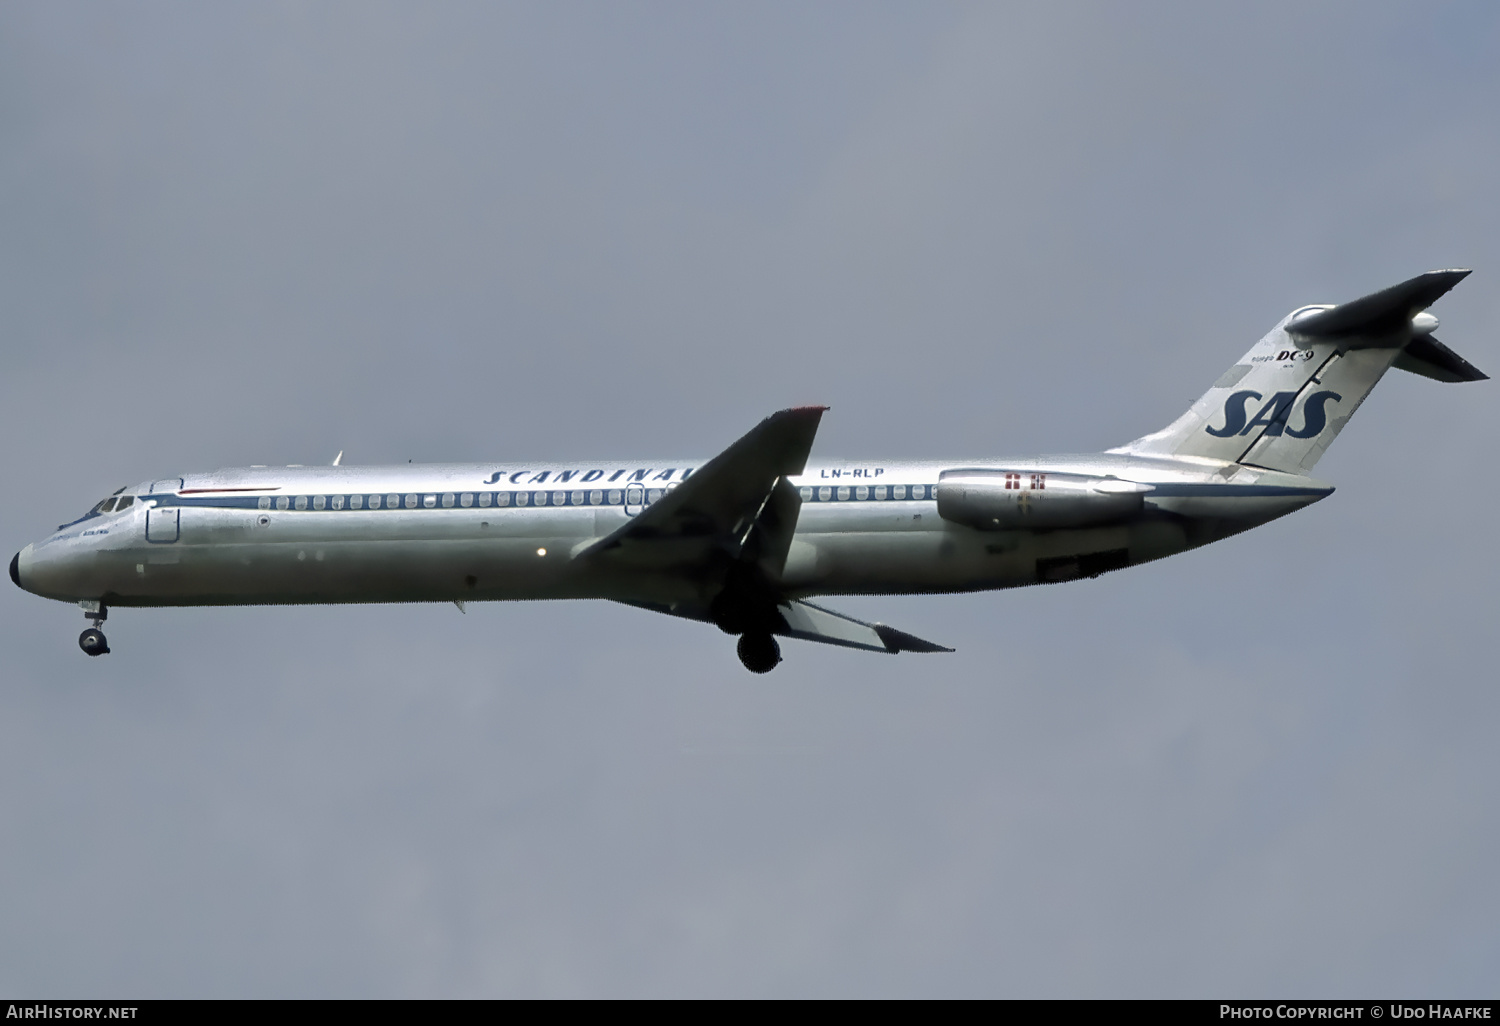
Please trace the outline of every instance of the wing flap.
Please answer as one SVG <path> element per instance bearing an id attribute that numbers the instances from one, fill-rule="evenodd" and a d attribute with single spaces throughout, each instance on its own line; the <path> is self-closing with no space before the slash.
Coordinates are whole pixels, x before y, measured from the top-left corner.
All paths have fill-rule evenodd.
<path id="1" fill-rule="evenodd" d="M 955 650 L 916 637 L 883 624 L 870 624 L 800 600 L 782 602 L 777 608 L 787 627 L 775 632 L 789 637 L 859 649 L 889 653 L 906 652 L 951 652 Z"/>

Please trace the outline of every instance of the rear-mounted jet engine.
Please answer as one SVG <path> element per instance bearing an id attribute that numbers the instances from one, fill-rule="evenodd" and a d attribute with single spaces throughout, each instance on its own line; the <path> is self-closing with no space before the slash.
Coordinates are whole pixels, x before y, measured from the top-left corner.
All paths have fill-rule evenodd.
<path id="1" fill-rule="evenodd" d="M 937 508 L 941 518 L 983 531 L 1047 528 L 1080 528 L 1125 522 L 1143 510 L 1144 498 L 1154 487 L 1113 478 L 1070 474 L 982 469 L 953 469 L 941 473 L 937 490 Z"/>

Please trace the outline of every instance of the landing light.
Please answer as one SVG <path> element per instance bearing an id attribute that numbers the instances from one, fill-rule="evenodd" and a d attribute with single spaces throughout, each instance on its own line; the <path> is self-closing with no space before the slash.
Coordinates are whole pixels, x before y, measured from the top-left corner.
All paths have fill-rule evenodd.
<path id="1" fill-rule="evenodd" d="M 547 548 L 538 548 L 536 551 L 537 556 L 541 557 L 545 557 L 547 554 Z"/>

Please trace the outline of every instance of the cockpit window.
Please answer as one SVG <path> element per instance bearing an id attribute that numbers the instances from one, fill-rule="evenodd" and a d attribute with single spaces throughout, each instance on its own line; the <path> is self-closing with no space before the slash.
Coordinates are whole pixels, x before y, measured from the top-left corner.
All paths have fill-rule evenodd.
<path id="1" fill-rule="evenodd" d="M 127 495 L 118 497 L 111 496 L 97 504 L 91 512 L 97 514 L 103 514 L 122 511 L 131 505 L 135 497 Z"/>

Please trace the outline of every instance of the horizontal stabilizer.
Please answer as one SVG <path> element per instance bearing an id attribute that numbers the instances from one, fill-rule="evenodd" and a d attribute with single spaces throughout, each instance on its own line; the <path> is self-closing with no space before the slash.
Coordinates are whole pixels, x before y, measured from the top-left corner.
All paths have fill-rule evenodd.
<path id="1" fill-rule="evenodd" d="M 882 624 L 869 624 L 802 601 L 793 600 L 781 604 L 777 607 L 787 628 L 775 632 L 794 638 L 887 653 L 908 652 L 951 652 L 955 650 L 922 639 Z"/>
<path id="2" fill-rule="evenodd" d="M 1475 367 L 1448 347 L 1429 335 L 1420 335 L 1413 338 L 1395 359 L 1393 367 L 1447 383 L 1487 380 L 1488 376 Z"/>
<path id="3" fill-rule="evenodd" d="M 1429 307 L 1472 272 L 1467 269 L 1430 271 L 1399 284 L 1325 310 L 1304 314 L 1287 324 L 1286 329 L 1291 334 L 1311 338 L 1318 338 L 1355 334 L 1378 335 L 1406 327 L 1415 314 Z"/>

